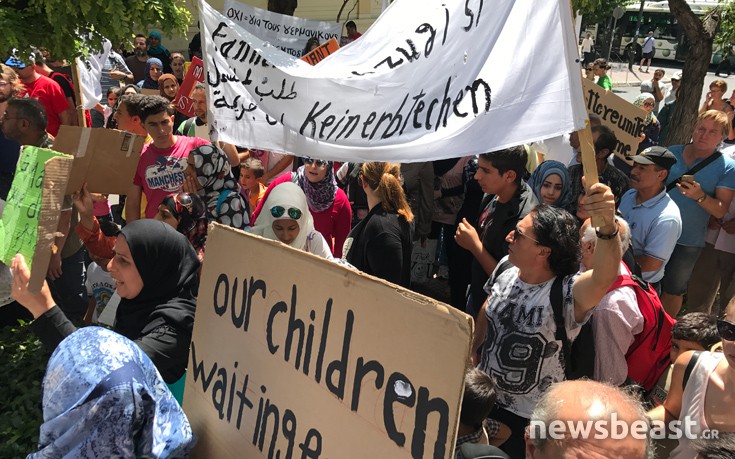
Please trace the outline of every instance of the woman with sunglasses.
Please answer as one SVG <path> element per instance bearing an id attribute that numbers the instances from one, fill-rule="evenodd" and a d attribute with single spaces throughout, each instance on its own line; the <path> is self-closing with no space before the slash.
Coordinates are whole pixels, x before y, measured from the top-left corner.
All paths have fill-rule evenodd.
<path id="1" fill-rule="evenodd" d="M 300 187 L 293 183 L 288 182 L 275 187 L 264 201 L 263 212 L 257 223 L 252 229 L 252 233 L 266 238 L 279 241 L 294 248 L 317 255 L 330 260 L 333 258 L 328 245 L 321 233 L 315 230 L 311 213 L 309 211 L 306 196 Z"/>
<path id="2" fill-rule="evenodd" d="M 723 318 L 717 321 L 717 328 L 722 341 L 722 352 L 690 351 L 681 354 L 675 362 L 672 374 L 671 387 L 664 403 L 648 412 L 649 418 L 653 421 L 669 423 L 677 420 L 688 423 L 691 433 L 698 436 L 708 430 L 716 430 L 720 432 L 735 432 L 735 418 L 732 414 L 735 408 L 735 301 L 730 301 Z M 674 459 L 693 458 L 697 455 L 691 444 L 692 439 L 683 434 L 679 437 L 679 445 L 669 456 Z"/>
<path id="3" fill-rule="evenodd" d="M 313 216 L 314 226 L 323 236 L 335 258 L 341 258 L 343 254 L 342 248 L 351 228 L 352 210 L 348 199 L 344 191 L 337 186 L 332 162 L 310 158 L 305 158 L 302 166 L 295 172 L 281 176 L 270 184 L 261 203 L 253 214 L 253 222 L 256 222 L 262 208 L 262 203 L 266 200 L 273 189 L 283 183 L 290 182 L 297 184 L 303 191 L 306 196 L 309 210 Z"/>
<path id="4" fill-rule="evenodd" d="M 633 105 L 642 109 L 646 114 L 646 118 L 643 123 L 644 125 L 642 132 L 643 138 L 640 142 L 636 154 L 638 154 L 648 148 L 658 145 L 661 125 L 658 119 L 653 113 L 655 106 L 655 98 L 653 94 L 649 93 L 642 93 L 634 100 Z M 613 164 L 629 177 L 632 170 L 632 166 L 628 164 L 617 156 L 613 156 Z"/>
<path id="5" fill-rule="evenodd" d="M 345 243 L 343 251 L 345 260 L 359 270 L 402 286 L 409 287 L 412 244 L 412 225 L 413 215 L 406 198 L 401 183 L 399 164 L 376 162 L 362 164 L 361 173 L 361 184 L 367 196 L 369 210 L 368 214 L 350 233 Z"/>

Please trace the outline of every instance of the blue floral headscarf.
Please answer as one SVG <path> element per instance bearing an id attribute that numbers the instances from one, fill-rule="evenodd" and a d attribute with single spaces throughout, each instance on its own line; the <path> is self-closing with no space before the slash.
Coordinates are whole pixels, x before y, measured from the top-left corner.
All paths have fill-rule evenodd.
<path id="1" fill-rule="evenodd" d="M 97 327 L 86 327 L 76 331 L 63 340 L 51 356 L 43 383 L 43 423 L 40 430 L 39 451 L 31 454 L 27 458 L 100 458 L 104 457 L 133 458 L 178 458 L 187 456 L 195 442 L 188 420 L 151 361 L 138 346 L 126 338 L 109 330 Z"/>

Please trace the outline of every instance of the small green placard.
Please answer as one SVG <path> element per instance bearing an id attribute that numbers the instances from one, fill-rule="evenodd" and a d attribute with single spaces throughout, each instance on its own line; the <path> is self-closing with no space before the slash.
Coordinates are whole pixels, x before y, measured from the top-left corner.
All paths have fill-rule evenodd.
<path id="1" fill-rule="evenodd" d="M 38 236 L 39 219 L 41 212 L 43 189 L 43 182 L 46 162 L 55 157 L 73 158 L 71 156 L 47 149 L 30 146 L 24 146 L 18 161 L 14 178 L 0 221 L 0 260 L 9 266 L 13 257 L 19 253 L 23 254 L 30 269 L 36 248 Z"/>

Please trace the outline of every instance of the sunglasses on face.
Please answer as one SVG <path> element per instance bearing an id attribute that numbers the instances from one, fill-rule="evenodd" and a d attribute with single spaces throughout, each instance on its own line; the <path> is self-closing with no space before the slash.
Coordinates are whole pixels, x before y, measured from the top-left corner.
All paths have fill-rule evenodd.
<path id="1" fill-rule="evenodd" d="M 305 158 L 304 161 L 305 164 L 308 165 L 316 164 L 317 167 L 323 167 L 327 165 L 327 161 L 321 160 L 317 160 L 310 158 Z"/>
<path id="2" fill-rule="evenodd" d="M 302 215 L 302 211 L 297 208 L 289 208 L 287 209 L 282 206 L 275 206 L 270 209 L 271 215 L 275 218 L 281 218 L 286 212 L 291 219 L 295 220 L 299 220 Z"/>
<path id="3" fill-rule="evenodd" d="M 177 211 L 180 215 L 183 207 L 192 215 L 193 202 L 191 196 L 187 193 L 180 193 L 174 196 L 174 200 L 176 204 Z"/>
<path id="4" fill-rule="evenodd" d="M 530 240 L 536 243 L 537 244 L 541 245 L 539 241 L 525 234 L 516 226 L 512 234 L 513 234 L 512 239 L 514 241 L 521 238 L 525 238 Z"/>
<path id="5" fill-rule="evenodd" d="M 645 102 L 643 105 L 643 106 L 648 107 L 654 107 L 655 104 L 652 102 Z"/>
<path id="6" fill-rule="evenodd" d="M 735 324 L 731 322 L 721 319 L 717 320 L 717 325 L 718 333 L 722 340 L 731 341 L 735 341 Z"/>

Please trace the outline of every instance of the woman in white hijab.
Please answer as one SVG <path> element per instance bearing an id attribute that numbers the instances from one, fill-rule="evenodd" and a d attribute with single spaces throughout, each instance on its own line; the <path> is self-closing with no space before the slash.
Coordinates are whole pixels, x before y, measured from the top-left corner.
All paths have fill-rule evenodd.
<path id="1" fill-rule="evenodd" d="M 296 184 L 289 182 L 285 182 L 273 188 L 263 206 L 263 211 L 257 221 L 256 226 L 252 228 L 251 233 L 267 238 L 279 241 L 290 246 L 322 257 L 331 260 L 333 259 L 329 246 L 322 235 L 314 229 L 313 219 L 308 207 L 307 199 L 302 189 Z"/>

